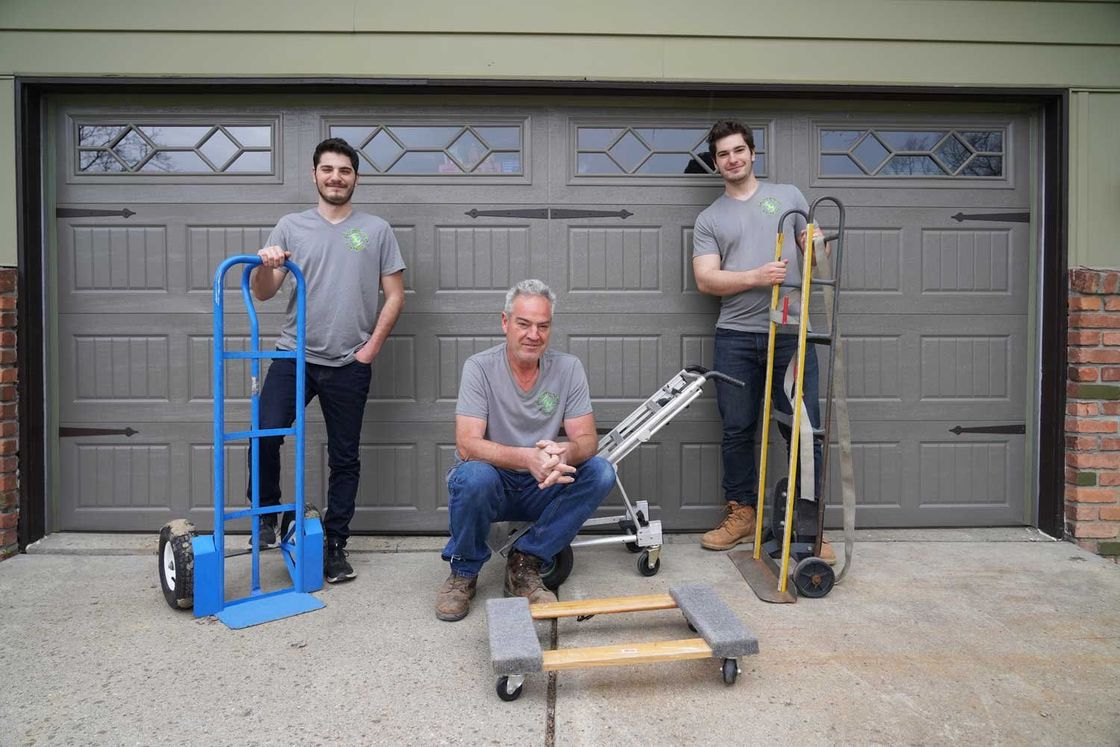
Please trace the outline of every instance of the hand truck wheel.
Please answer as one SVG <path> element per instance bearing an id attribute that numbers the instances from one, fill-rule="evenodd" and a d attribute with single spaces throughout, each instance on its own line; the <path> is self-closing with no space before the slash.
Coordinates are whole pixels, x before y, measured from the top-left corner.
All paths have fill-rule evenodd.
<path id="1" fill-rule="evenodd" d="M 513 701 L 519 698 L 523 690 L 523 682 L 518 684 L 516 688 L 510 691 L 508 687 L 508 676 L 502 676 L 497 679 L 496 686 L 496 692 L 500 699 L 507 702 Z"/>
<path id="2" fill-rule="evenodd" d="M 169 522 L 162 527 L 159 536 L 158 559 L 158 570 L 161 588 L 167 604 L 173 609 L 190 609 L 193 605 L 193 588 L 194 560 L 192 540 L 195 535 L 195 526 L 189 521 L 180 519 Z"/>
<path id="3" fill-rule="evenodd" d="M 570 544 L 560 551 L 553 559 L 551 563 L 542 564 L 541 571 L 541 577 L 545 587 L 554 592 L 564 583 L 569 576 L 574 566 L 574 553 Z"/>
<path id="4" fill-rule="evenodd" d="M 827 595 L 832 589 L 835 583 L 835 575 L 833 569 L 823 560 L 817 557 L 807 557 L 797 563 L 793 572 L 793 580 L 795 587 L 800 595 L 811 598 L 821 598 Z"/>

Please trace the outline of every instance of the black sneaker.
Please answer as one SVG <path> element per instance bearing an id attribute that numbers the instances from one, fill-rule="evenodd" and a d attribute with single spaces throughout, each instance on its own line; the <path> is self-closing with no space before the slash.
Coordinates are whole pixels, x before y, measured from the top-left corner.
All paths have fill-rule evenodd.
<path id="1" fill-rule="evenodd" d="M 350 580 L 356 577 L 356 573 L 346 558 L 348 554 L 341 543 L 336 540 L 328 540 L 326 555 L 324 559 L 324 575 L 327 582 L 333 584 Z"/>
<path id="2" fill-rule="evenodd" d="M 277 514 L 267 514 L 260 517 L 259 526 L 259 545 L 260 549 L 269 549 L 278 547 L 277 530 Z M 252 547 L 252 536 L 250 533 L 248 541 L 249 546 Z"/>

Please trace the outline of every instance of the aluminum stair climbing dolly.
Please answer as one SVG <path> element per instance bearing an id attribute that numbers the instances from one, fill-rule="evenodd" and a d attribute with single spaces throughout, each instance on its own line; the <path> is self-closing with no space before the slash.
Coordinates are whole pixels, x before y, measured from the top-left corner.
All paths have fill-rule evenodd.
<path id="1" fill-rule="evenodd" d="M 783 259 L 784 226 L 790 217 L 799 216 L 806 220 L 806 239 L 803 251 L 801 285 L 774 286 L 772 294 L 769 330 L 767 375 L 763 397 L 764 408 L 756 517 L 756 533 L 753 551 L 736 551 L 728 554 L 759 598 L 769 602 L 793 603 L 797 595 L 819 598 L 827 595 L 846 573 L 851 563 L 855 505 L 854 481 L 841 340 L 837 319 L 845 221 L 844 207 L 836 198 L 825 196 L 815 200 L 807 213 L 793 209 L 780 216 L 774 260 Z M 840 576 L 820 557 L 829 474 L 828 458 L 834 420 L 837 424 L 842 480 L 845 545 L 845 562 Z M 803 397 L 805 361 L 809 344 L 830 346 L 826 401 L 821 428 L 813 428 Z M 791 429 L 787 478 L 777 481 L 768 516 L 766 496 L 767 469 L 772 421 L 778 420 Z M 793 408 L 790 417 L 775 411 L 773 403 L 775 344 L 777 334 L 797 334 L 797 351 L 783 375 L 782 387 Z M 826 333 L 809 331 L 810 296 L 814 288 L 822 290 L 828 326 Z M 814 222 L 822 203 L 830 203 L 838 213 L 836 234 L 823 235 Z M 815 484 L 814 444 L 822 445 L 821 483 L 819 496 Z M 815 254 L 831 242 L 835 247 L 830 258 L 827 252 Z M 788 590 L 791 579 L 796 592 Z M 829 259 L 835 263 L 829 272 Z"/>

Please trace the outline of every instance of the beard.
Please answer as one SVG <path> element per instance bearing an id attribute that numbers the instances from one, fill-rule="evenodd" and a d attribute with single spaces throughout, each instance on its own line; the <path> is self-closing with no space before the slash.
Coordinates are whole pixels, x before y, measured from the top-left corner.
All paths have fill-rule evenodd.
<path id="1" fill-rule="evenodd" d="M 325 192 L 324 187 L 317 185 L 317 189 L 320 196 L 324 201 L 332 205 L 339 206 L 345 205 L 351 201 L 352 195 L 356 185 L 352 186 L 344 194 L 332 196 Z"/>

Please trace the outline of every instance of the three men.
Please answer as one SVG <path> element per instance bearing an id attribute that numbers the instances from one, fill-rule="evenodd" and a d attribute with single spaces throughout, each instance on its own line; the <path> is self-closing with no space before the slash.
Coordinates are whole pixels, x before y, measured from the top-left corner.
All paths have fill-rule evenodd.
<path id="1" fill-rule="evenodd" d="M 771 294 L 774 284 L 801 284 L 801 268 L 787 259 L 774 261 L 774 249 L 780 216 L 790 209 L 809 210 L 803 194 L 793 185 L 759 182 L 754 172 L 755 148 L 752 132 L 738 121 L 717 121 L 708 134 L 709 151 L 726 191 L 696 218 L 694 234 L 693 269 L 699 291 L 721 298 L 721 310 L 716 326 L 714 368 L 747 383 L 743 390 L 717 381 L 717 399 L 723 425 L 722 448 L 724 496 L 728 504 L 722 524 L 702 536 L 701 545 L 709 550 L 725 550 L 754 539 L 758 473 L 754 458 L 755 429 L 761 411 L 766 371 Z M 819 428 L 819 373 L 814 349 L 806 350 L 803 397 L 812 425 Z M 797 336 L 785 334 L 776 337 L 774 368 L 775 381 L 780 381 L 797 349 Z M 784 246 L 793 246 L 793 229 L 799 246 L 804 242 L 805 219 L 797 215 L 793 227 L 786 221 Z M 778 385 L 774 389 L 774 407 L 781 412 L 792 413 L 792 406 Z M 815 485 L 821 485 L 821 445 L 814 443 Z M 825 560 L 836 560 L 827 542 L 821 549 Z M 791 437 L 787 427 L 779 427 L 788 444 Z"/>
<path id="2" fill-rule="evenodd" d="M 470 357 L 464 364 L 456 410 L 456 463 L 448 473 L 450 539 L 441 555 L 452 571 L 437 593 L 436 614 L 441 621 L 457 621 L 467 616 L 480 569 L 492 554 L 486 542 L 493 521 L 532 521 L 534 526 L 514 543 L 508 558 L 504 588 L 508 595 L 527 597 L 532 604 L 557 600 L 543 584 L 540 569 L 566 547 L 613 487 L 616 473 L 608 461 L 595 455 L 598 439 L 585 372 L 578 357 L 548 349 L 555 296 L 540 280 L 523 280 L 508 291 L 501 322 L 507 341 Z M 562 426 L 567 440 L 556 441 Z"/>
<path id="3" fill-rule="evenodd" d="M 345 550 L 359 481 L 359 440 L 371 375 L 371 366 L 396 322 L 404 305 L 403 260 L 391 227 L 380 218 L 353 210 L 351 200 L 358 181 L 359 156 L 344 140 L 332 138 L 319 143 L 313 155 L 313 176 L 319 196 L 316 208 L 283 216 L 272 232 L 265 247 L 258 252 L 263 264 L 253 271 L 250 282 L 253 295 L 262 302 L 274 297 L 288 275 L 282 264 L 289 258 L 300 267 L 306 281 L 306 387 L 302 397 L 305 405 L 318 396 L 327 431 L 329 469 L 328 504 L 324 520 L 327 548 L 323 563 L 326 581 L 335 583 L 356 577 Z M 295 419 L 295 360 L 275 358 L 269 368 L 260 397 L 260 428 L 289 428 Z M 283 436 L 260 439 L 260 504 L 266 506 L 280 504 L 280 452 Z M 288 302 L 286 321 L 276 347 L 286 350 L 294 349 L 296 342 L 295 294 Z M 261 517 L 260 545 L 276 546 L 276 514 Z M 378 287 L 386 299 L 379 315 Z"/>

